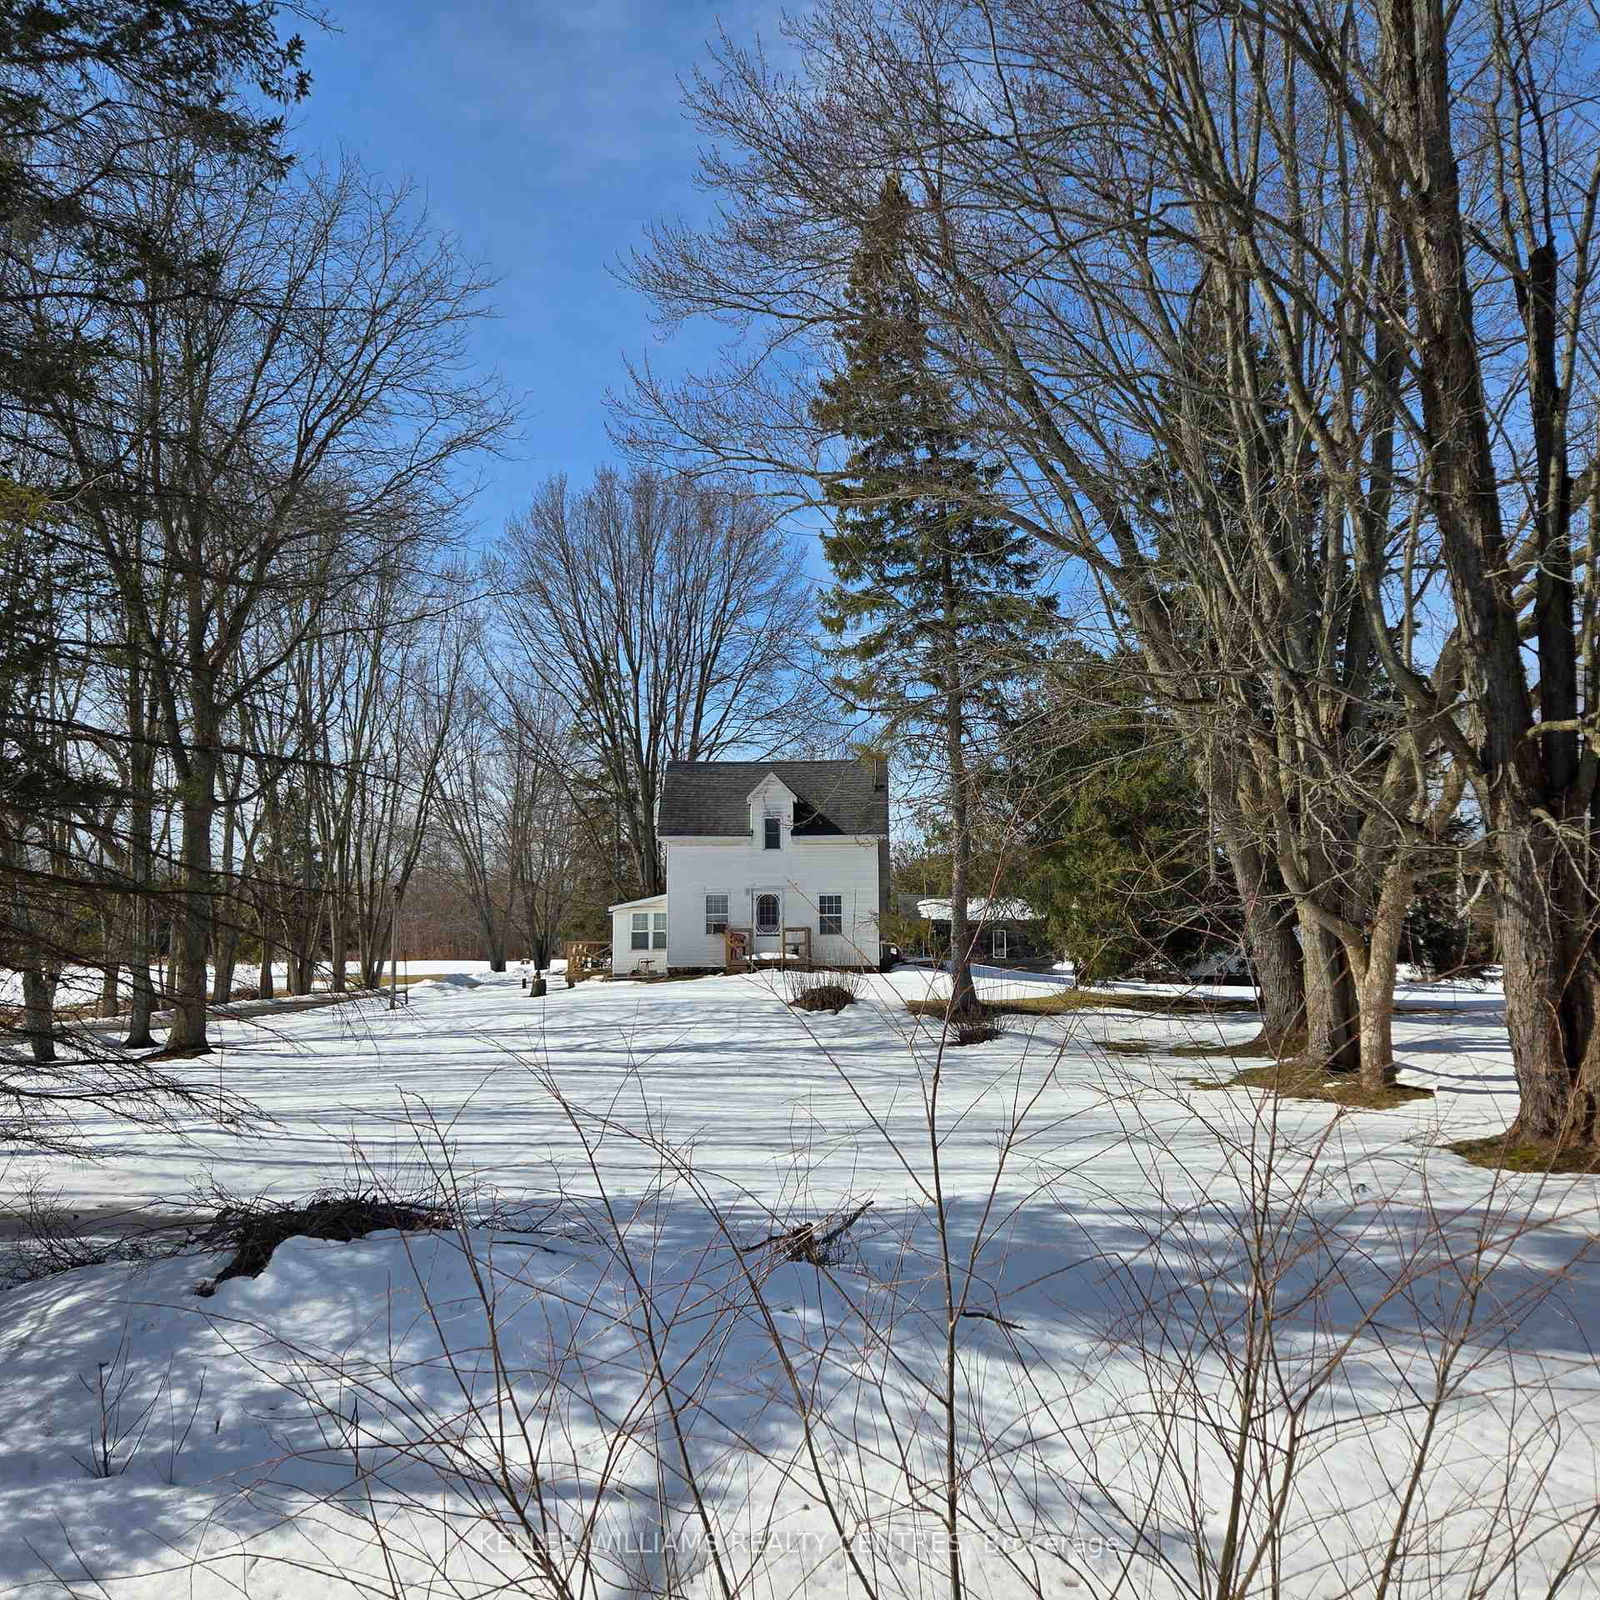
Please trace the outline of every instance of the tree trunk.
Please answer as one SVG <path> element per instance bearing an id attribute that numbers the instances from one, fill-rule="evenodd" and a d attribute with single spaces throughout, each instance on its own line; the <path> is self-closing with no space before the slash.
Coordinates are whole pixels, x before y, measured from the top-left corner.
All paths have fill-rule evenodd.
<path id="1" fill-rule="evenodd" d="M 152 1049 L 156 1043 L 151 1026 L 156 999 L 151 973 L 152 919 L 150 897 L 153 851 L 151 838 L 154 816 L 154 717 L 145 707 L 143 686 L 136 674 L 130 676 L 126 702 L 130 731 L 135 735 L 130 752 L 130 788 L 132 795 L 129 816 L 128 860 L 133 889 L 129 910 L 130 945 L 128 966 L 132 1014 L 123 1044 L 129 1049 Z"/>
<path id="2" fill-rule="evenodd" d="M 323 886 L 319 879 L 311 822 L 314 810 L 308 786 L 303 812 L 301 835 L 302 868 L 300 881 L 299 904 L 302 910 L 297 931 L 297 938 L 302 986 L 298 992 L 308 994 L 314 990 L 316 969 L 323 939 Z"/>
<path id="3" fill-rule="evenodd" d="M 273 999 L 276 995 L 275 963 L 276 947 L 269 931 L 270 914 L 264 912 L 261 918 L 262 928 L 260 942 L 260 965 L 257 990 L 262 999 Z"/>
<path id="4" fill-rule="evenodd" d="M 1262 1022 L 1257 1042 L 1281 1059 L 1304 1050 L 1306 1042 L 1306 999 L 1305 968 L 1300 942 L 1296 936 L 1293 904 L 1267 854 L 1240 828 L 1219 817 L 1219 832 L 1235 879 L 1244 915 L 1244 937 L 1260 998 Z"/>
<path id="5" fill-rule="evenodd" d="M 129 1027 L 123 1043 L 130 1049 L 153 1048 L 156 1042 L 150 1027 L 156 1000 L 150 965 L 150 910 L 147 897 L 141 893 L 135 895 L 132 925 L 133 938 L 129 964 L 131 1011 Z M 148 882 L 146 876 L 137 881 Z M 140 869 L 136 866 L 136 878 Z"/>
<path id="6" fill-rule="evenodd" d="M 235 794 L 231 787 L 222 808 L 223 834 L 219 862 L 221 881 L 212 906 L 213 940 L 213 969 L 211 981 L 211 1001 L 215 1006 L 231 1000 L 240 922 L 242 913 L 237 891 L 238 879 L 234 869 L 235 840 L 237 820 Z"/>
<path id="7" fill-rule="evenodd" d="M 120 985 L 119 986 L 120 967 L 119 963 L 108 957 L 103 968 L 101 990 L 97 1011 L 100 1018 L 112 1018 L 118 1014 Z"/>
<path id="8" fill-rule="evenodd" d="M 47 1064 L 56 1061 L 54 1025 L 54 1002 L 59 976 L 42 967 L 31 966 L 22 968 L 23 1016 L 23 1032 L 28 1041 L 33 1061 L 38 1064 Z"/>
<path id="9" fill-rule="evenodd" d="M 948 770 L 951 841 L 950 967 L 951 985 L 949 1014 L 953 1019 L 976 1016 L 979 1006 L 971 971 L 973 936 L 969 921 L 968 908 L 971 847 L 968 783 L 964 742 L 965 720 L 960 687 L 960 664 L 956 657 L 957 646 L 952 641 L 946 670 L 949 676 L 944 722 Z M 958 601 L 951 591 L 947 562 L 946 589 L 946 615 L 953 615 Z"/>
<path id="10" fill-rule="evenodd" d="M 636 895 L 641 898 L 662 893 L 666 888 L 664 864 L 660 843 L 655 830 L 655 803 L 659 798 L 659 782 L 653 800 L 647 792 L 645 783 L 630 780 L 623 786 L 623 793 L 630 797 L 639 796 L 632 804 L 626 832 L 628 853 L 632 858 L 638 885 Z"/>
<path id="11" fill-rule="evenodd" d="M 117 1016 L 118 1009 L 121 939 L 121 923 L 130 909 L 120 896 L 110 897 L 99 915 L 100 937 L 101 985 L 95 1013 L 102 1019 Z"/>
<path id="12" fill-rule="evenodd" d="M 392 1011 L 397 1005 L 397 981 L 398 928 L 404 893 L 398 892 L 391 898 L 388 923 L 388 957 L 390 996 L 389 1006 Z"/>
<path id="13" fill-rule="evenodd" d="M 1578 880 L 1566 843 L 1553 838 L 1547 827 L 1536 821 L 1523 827 L 1498 829 L 1501 869 L 1497 898 L 1497 933 L 1504 976 L 1508 1028 L 1521 1096 L 1519 1113 L 1510 1135 L 1514 1140 L 1593 1144 L 1600 1133 L 1600 1031 L 1595 1024 L 1600 1006 L 1600 985 L 1590 932 L 1573 913 L 1594 891 Z"/>
<path id="14" fill-rule="evenodd" d="M 1414 873 L 1395 863 L 1385 873 L 1364 949 L 1345 952 L 1356 979 L 1360 1020 L 1359 1070 L 1363 1087 L 1377 1090 L 1393 1084 L 1396 1077 L 1393 1050 L 1393 1017 L 1397 962 L 1406 918 L 1414 887 Z"/>
<path id="15" fill-rule="evenodd" d="M 1394 205 L 1404 225 L 1415 309 L 1415 352 L 1429 470 L 1428 485 L 1478 717 L 1489 837 L 1496 865 L 1497 921 L 1511 1046 L 1521 1103 L 1512 1138 L 1594 1144 L 1600 1095 L 1600 978 L 1595 959 L 1594 799 L 1577 773 L 1558 726 L 1537 739 L 1533 688 L 1523 653 L 1522 610 L 1513 582 L 1493 440 L 1495 428 L 1481 366 L 1458 164 L 1454 153 L 1447 11 L 1440 0 L 1388 0 L 1379 9 L 1387 140 L 1398 153 Z M 1540 714 L 1556 722 L 1578 702 L 1571 587 L 1567 575 L 1570 499 L 1564 470 L 1546 471 L 1539 487 L 1539 570 L 1534 609 Z M 1528 262 L 1526 308 L 1533 419 L 1540 465 L 1560 469 L 1562 401 L 1552 368 L 1554 325 L 1540 297 L 1550 292 L 1554 258 Z"/>
<path id="16" fill-rule="evenodd" d="M 1355 1072 L 1360 1066 L 1360 1016 L 1355 982 L 1342 942 L 1308 911 L 1300 912 L 1301 943 L 1304 955 L 1307 1037 L 1302 1059 L 1308 1065 L 1326 1072 Z"/>
<path id="17" fill-rule="evenodd" d="M 168 1052 L 197 1055 L 211 1052 L 207 1032 L 207 970 L 213 918 L 213 872 L 212 831 L 216 810 L 215 785 L 216 770 L 215 733 L 209 725 L 198 725 L 182 787 L 180 810 L 182 829 L 181 864 L 184 888 L 180 898 L 174 950 L 173 1019 L 166 1045 Z"/>
<path id="18" fill-rule="evenodd" d="M 350 947 L 348 913 L 341 886 L 335 885 L 331 898 L 329 920 L 330 987 L 332 993 L 345 994 L 348 988 L 346 969 Z"/>
<path id="19" fill-rule="evenodd" d="M 227 1003 L 231 998 L 236 967 L 239 933 L 237 926 L 231 924 L 220 931 L 215 943 L 214 969 L 211 986 L 211 998 L 214 1005 Z M 236 907 L 237 903 L 231 899 L 226 903 L 231 907 Z"/>

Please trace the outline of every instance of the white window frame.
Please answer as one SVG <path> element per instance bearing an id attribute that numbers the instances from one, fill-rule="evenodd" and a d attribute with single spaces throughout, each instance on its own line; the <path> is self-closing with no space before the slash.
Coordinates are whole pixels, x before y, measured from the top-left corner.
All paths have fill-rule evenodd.
<path id="1" fill-rule="evenodd" d="M 992 957 L 997 960 L 1004 960 L 1009 958 L 1009 937 L 1008 930 L 1003 927 L 996 927 L 991 931 L 990 944 L 990 952 Z"/>
<path id="2" fill-rule="evenodd" d="M 843 931 L 843 894 L 819 894 L 817 899 L 818 913 L 818 936 L 841 936 Z M 831 902 L 838 908 L 834 911 L 829 911 L 826 907 Z"/>
<path id="3" fill-rule="evenodd" d="M 783 904 L 781 894 L 773 891 L 759 891 L 753 897 L 753 926 L 756 933 L 763 936 L 781 935 L 783 924 Z M 770 925 L 764 924 L 761 918 L 761 907 L 763 900 L 771 900 L 775 908 L 774 919 Z"/>
<path id="4" fill-rule="evenodd" d="M 631 916 L 630 950 L 648 950 L 650 946 L 650 914 L 646 912 L 633 912 Z"/>
<path id="5" fill-rule="evenodd" d="M 731 920 L 731 896 L 727 893 L 706 892 L 705 897 L 705 931 L 708 936 L 717 936 L 725 933 Z M 720 902 L 721 910 L 713 910 L 713 901 Z"/>
<path id="6" fill-rule="evenodd" d="M 782 848 L 782 819 L 780 814 L 769 812 L 763 816 L 763 850 L 777 850 Z"/>
<path id="7" fill-rule="evenodd" d="M 667 912 L 656 912 L 651 914 L 651 948 L 664 951 L 667 947 Z"/>

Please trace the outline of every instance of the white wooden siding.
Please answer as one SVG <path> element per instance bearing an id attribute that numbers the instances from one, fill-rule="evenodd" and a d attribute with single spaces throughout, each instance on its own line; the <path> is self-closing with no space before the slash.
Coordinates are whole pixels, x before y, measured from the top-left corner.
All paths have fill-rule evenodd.
<path id="1" fill-rule="evenodd" d="M 668 896 L 668 964 L 673 967 L 718 967 L 724 962 L 722 936 L 706 933 L 705 896 L 721 892 L 729 896 L 729 926 L 753 928 L 755 894 L 773 889 L 783 896 L 782 921 L 785 928 L 811 928 L 813 955 L 817 961 L 846 965 L 876 965 L 879 957 L 878 839 L 874 836 L 804 836 L 794 839 L 785 820 L 782 848 L 772 852 L 761 847 L 759 826 L 753 837 L 740 839 L 669 838 L 665 843 Z M 818 935 L 818 896 L 839 894 L 843 909 L 842 933 L 835 936 Z"/>
<path id="2" fill-rule="evenodd" d="M 632 973 L 648 961 L 653 971 L 660 973 L 667 970 L 669 949 L 653 947 L 641 950 L 632 949 L 632 919 L 635 912 L 652 918 L 652 933 L 656 916 L 667 912 L 667 896 L 663 894 L 611 907 L 612 937 L 612 970 L 614 974 Z M 667 942 L 670 947 L 670 928 Z"/>
<path id="3" fill-rule="evenodd" d="M 887 853 L 879 836 L 793 836 L 794 793 L 771 773 L 750 793 L 748 833 L 737 837 L 667 837 L 664 841 L 667 894 L 612 907 L 613 972 L 625 975 L 649 960 L 654 970 L 722 967 L 726 956 L 722 934 L 706 932 L 708 893 L 728 896 L 728 927 L 754 929 L 756 895 L 772 891 L 781 897 L 781 927 L 811 929 L 813 959 L 828 964 L 876 966 L 880 952 L 880 872 Z M 631 919 L 635 911 L 667 914 L 667 948 L 638 951 L 631 949 Z M 841 897 L 841 933 L 820 935 L 818 897 L 830 894 Z M 780 848 L 764 848 L 764 819 L 775 812 L 780 822 Z"/>

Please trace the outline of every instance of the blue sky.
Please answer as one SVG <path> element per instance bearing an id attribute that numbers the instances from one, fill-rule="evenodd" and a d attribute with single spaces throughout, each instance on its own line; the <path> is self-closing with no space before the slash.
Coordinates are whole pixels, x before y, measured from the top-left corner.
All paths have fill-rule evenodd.
<path id="1" fill-rule="evenodd" d="M 671 367 L 692 365 L 710 351 L 710 332 L 661 344 L 641 298 L 616 281 L 610 270 L 656 215 L 703 215 L 708 199 L 693 186 L 697 134 L 682 114 L 679 82 L 701 61 L 720 21 L 743 43 L 759 34 L 777 48 L 777 3 L 719 5 L 689 0 L 329 0 L 330 19 L 340 31 L 306 34 L 313 95 L 296 111 L 294 144 L 309 156 L 348 152 L 391 181 L 411 177 L 423 188 L 432 217 L 499 281 L 492 298 L 499 315 L 477 337 L 480 360 L 501 372 L 522 403 L 521 435 L 507 460 L 489 462 L 473 514 L 475 543 L 491 538 L 538 481 L 558 469 L 583 479 L 608 455 L 603 394 L 622 381 L 624 356 L 646 352 Z"/>

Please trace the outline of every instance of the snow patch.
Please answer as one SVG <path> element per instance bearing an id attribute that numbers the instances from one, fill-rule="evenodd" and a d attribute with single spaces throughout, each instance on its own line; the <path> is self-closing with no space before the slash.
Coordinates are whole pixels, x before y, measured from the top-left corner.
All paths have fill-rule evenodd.
<path id="1" fill-rule="evenodd" d="M 434 990 L 467 990 L 479 988 L 483 986 L 479 979 L 466 973 L 446 973 L 439 976 L 421 981 L 411 986 L 412 993 Z"/>

